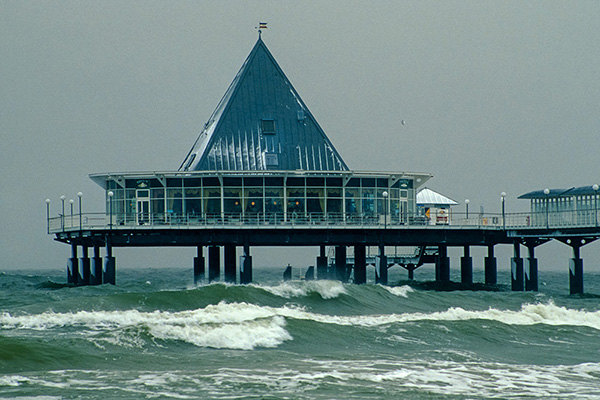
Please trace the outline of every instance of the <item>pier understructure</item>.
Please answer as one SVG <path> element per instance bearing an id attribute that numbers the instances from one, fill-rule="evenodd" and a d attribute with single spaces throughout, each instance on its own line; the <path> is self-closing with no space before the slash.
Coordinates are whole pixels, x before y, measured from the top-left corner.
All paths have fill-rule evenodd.
<path id="1" fill-rule="evenodd" d="M 388 284 L 388 268 L 396 264 L 408 270 L 408 280 L 413 278 L 414 270 L 424 264 L 435 264 L 435 282 L 450 282 L 450 261 L 448 249 L 456 246 L 463 249 L 460 265 L 461 284 L 473 284 L 473 265 L 471 247 L 484 247 L 488 249 L 484 262 L 486 285 L 497 285 L 497 260 L 493 251 L 497 245 L 509 245 L 514 249 L 511 261 L 511 288 L 515 291 L 538 291 L 538 263 L 535 253 L 537 247 L 551 240 L 559 241 L 573 248 L 573 256 L 568 262 L 570 294 L 583 293 L 583 264 L 580 248 L 600 238 L 600 229 L 596 226 L 541 227 L 505 225 L 501 222 L 490 225 L 472 225 L 463 218 L 455 218 L 449 225 L 383 224 L 383 215 L 371 224 L 345 224 L 341 222 L 321 224 L 280 221 L 275 224 L 233 222 L 210 225 L 202 224 L 194 225 L 189 222 L 166 225 L 133 224 L 112 226 L 110 216 L 105 217 L 104 226 L 98 224 L 98 216 L 94 215 L 96 222 L 90 227 L 92 215 L 74 214 L 73 220 L 89 221 L 81 226 L 65 224 L 63 217 L 49 218 L 49 232 L 55 234 L 55 240 L 71 245 L 71 256 L 68 260 L 67 282 L 76 285 L 92 285 L 104 283 L 116 284 L 116 261 L 112 250 L 116 247 L 196 247 L 197 255 L 193 261 L 193 277 L 196 284 L 219 281 L 246 284 L 253 281 L 251 247 L 312 246 L 320 249 L 314 268 L 308 269 L 305 279 L 331 279 L 358 284 L 367 283 L 367 265 L 375 267 L 375 283 Z M 526 215 L 504 215 L 504 219 L 522 220 Z M 398 253 L 397 247 L 413 250 L 408 253 Z M 489 216 L 490 220 L 502 221 L 502 216 Z"/>

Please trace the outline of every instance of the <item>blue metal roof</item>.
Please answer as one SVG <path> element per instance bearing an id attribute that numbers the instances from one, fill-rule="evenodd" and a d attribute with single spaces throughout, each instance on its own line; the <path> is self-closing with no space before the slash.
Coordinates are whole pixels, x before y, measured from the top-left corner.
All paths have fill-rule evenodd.
<path id="1" fill-rule="evenodd" d="M 260 37 L 231 84 L 180 167 L 179 171 L 206 170 L 228 170 L 239 171 L 282 170 L 345 171 L 348 167 L 325 134 L 273 57 Z"/>
<path id="2" fill-rule="evenodd" d="M 539 199 L 549 197 L 549 198 L 564 197 L 576 196 L 589 195 L 595 195 L 599 193 L 594 190 L 592 185 L 588 186 L 574 187 L 567 189 L 549 189 L 549 193 L 547 196 L 544 192 L 544 190 L 539 190 L 530 192 L 522 195 L 517 198 L 519 199 Z"/>

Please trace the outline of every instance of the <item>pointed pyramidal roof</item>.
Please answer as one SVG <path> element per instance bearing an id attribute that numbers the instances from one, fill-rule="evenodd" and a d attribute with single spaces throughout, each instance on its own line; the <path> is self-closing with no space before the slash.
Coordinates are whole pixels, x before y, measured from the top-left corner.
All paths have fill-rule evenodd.
<path id="1" fill-rule="evenodd" d="M 210 170 L 256 171 L 266 170 L 291 170 L 336 171 L 348 170 L 348 167 L 325 134 L 263 42 L 260 37 L 180 167 L 179 171 Z"/>

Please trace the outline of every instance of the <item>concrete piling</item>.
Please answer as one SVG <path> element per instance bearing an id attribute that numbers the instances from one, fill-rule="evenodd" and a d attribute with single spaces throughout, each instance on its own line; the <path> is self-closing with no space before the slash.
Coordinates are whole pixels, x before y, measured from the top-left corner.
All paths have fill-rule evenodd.
<path id="1" fill-rule="evenodd" d="M 194 284 L 197 285 L 203 283 L 205 279 L 205 259 L 203 255 L 203 247 L 198 245 L 197 250 L 197 257 L 194 257 Z"/>
<path id="2" fill-rule="evenodd" d="M 485 280 L 485 285 L 497 285 L 497 260 L 494 254 L 494 246 L 489 244 L 488 249 L 488 256 L 484 258 Z"/>
<path id="3" fill-rule="evenodd" d="M 315 278 L 315 270 L 314 266 L 309 266 L 305 274 L 305 280 L 307 281 L 314 280 Z"/>
<path id="4" fill-rule="evenodd" d="M 283 280 L 286 281 L 290 281 L 292 278 L 292 269 L 291 265 L 288 264 L 288 265 L 285 270 L 283 274 Z"/>
<path id="5" fill-rule="evenodd" d="M 347 251 L 346 246 L 335 246 L 335 276 L 336 280 L 343 282 L 347 282 Z"/>
<path id="6" fill-rule="evenodd" d="M 252 265 L 252 258 L 250 255 L 250 249 L 249 245 L 243 245 L 243 254 L 240 258 L 240 284 L 248 284 L 252 283 L 253 276 Z"/>
<path id="7" fill-rule="evenodd" d="M 327 268 L 328 270 L 328 262 L 326 254 L 326 249 L 324 245 L 320 246 L 320 254 L 317 258 L 317 279 L 323 280 L 329 278 Z"/>
<path id="8" fill-rule="evenodd" d="M 384 285 L 388 285 L 388 268 L 387 257 L 385 253 L 385 246 L 380 244 L 379 249 L 379 253 L 376 257 L 375 269 L 376 271 L 376 283 Z"/>
<path id="9" fill-rule="evenodd" d="M 525 291 L 538 291 L 538 261 L 535 257 L 535 246 L 532 244 L 527 246 L 528 248 L 528 256 L 526 260 L 525 271 Z"/>
<path id="10" fill-rule="evenodd" d="M 569 263 L 569 286 L 571 295 L 576 294 L 580 294 L 584 293 L 583 274 L 583 261 L 580 256 L 580 247 L 577 243 L 576 245 L 572 245 L 573 251 L 573 257 Z"/>
<path id="11" fill-rule="evenodd" d="M 237 269 L 236 262 L 237 264 L 236 255 L 236 245 L 224 245 L 224 278 L 225 282 L 236 284 L 236 277 Z"/>
<path id="12" fill-rule="evenodd" d="M 520 243 L 516 242 L 514 244 L 514 257 L 511 258 L 511 291 L 524 291 L 524 269 L 523 260 L 520 256 Z"/>
<path id="13" fill-rule="evenodd" d="M 366 284 L 366 245 L 354 245 L 354 284 Z"/>
<path id="14" fill-rule="evenodd" d="M 209 283 L 220 280 L 220 246 L 210 246 L 208 249 L 208 264 L 209 262 L 208 269 L 209 267 L 208 274 L 208 279 Z"/>
<path id="15" fill-rule="evenodd" d="M 88 255 L 88 246 L 82 246 L 82 256 L 79 260 L 78 277 L 78 285 L 90 285 L 91 271 L 90 259 Z"/>
<path id="16" fill-rule="evenodd" d="M 100 246 L 94 246 L 94 256 L 91 261 L 91 265 L 90 284 L 93 285 L 99 285 L 103 283 L 103 266 L 102 259 L 100 255 Z"/>
<path id="17" fill-rule="evenodd" d="M 77 284 L 78 272 L 77 246 L 75 243 L 71 243 L 71 256 L 67 262 L 67 284 Z"/>
<path id="18" fill-rule="evenodd" d="M 436 266 L 436 281 L 441 282 L 450 282 L 450 260 L 447 254 L 447 246 L 441 244 L 438 249 L 438 255 L 435 266 Z"/>
<path id="19" fill-rule="evenodd" d="M 461 256 L 461 283 L 469 285 L 473 283 L 473 265 L 472 258 L 470 255 L 470 246 L 464 246 L 464 253 L 462 258 Z"/>

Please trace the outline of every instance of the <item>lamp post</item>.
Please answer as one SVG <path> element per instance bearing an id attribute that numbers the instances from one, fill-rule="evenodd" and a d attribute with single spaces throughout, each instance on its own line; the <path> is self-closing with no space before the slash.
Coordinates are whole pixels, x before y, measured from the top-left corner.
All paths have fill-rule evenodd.
<path id="1" fill-rule="evenodd" d="M 62 204 L 61 222 L 61 229 L 64 233 L 64 223 L 65 205 L 65 201 L 66 197 L 67 196 L 63 195 L 60 197 Z"/>
<path id="2" fill-rule="evenodd" d="M 597 214 L 598 214 L 597 205 L 598 195 L 598 191 L 600 187 L 598 184 L 594 184 L 592 187 L 595 193 L 594 194 L 594 199 L 595 209 L 594 207 L 595 213 L 594 212 L 595 218 L 595 225 L 597 228 L 598 223 L 598 219 Z"/>
<path id="3" fill-rule="evenodd" d="M 51 200 L 48 198 L 44 201 L 46 202 L 47 220 L 47 232 L 49 235 L 49 208 Z"/>
<path id="4" fill-rule="evenodd" d="M 545 200 L 546 222 L 546 228 L 549 229 L 549 198 L 550 190 L 547 188 L 546 187 L 543 191 L 543 192 L 545 196 Z"/>
<path id="5" fill-rule="evenodd" d="M 72 199 L 69 200 L 70 206 L 70 212 L 71 216 L 70 221 L 70 226 L 72 229 L 73 225 L 73 208 L 74 200 Z"/>
<path id="6" fill-rule="evenodd" d="M 469 205 L 470 201 L 469 199 L 465 199 L 466 213 L 466 217 L 467 221 L 469 217 Z"/>
<path id="7" fill-rule="evenodd" d="M 505 199 L 507 195 L 506 192 L 502 192 L 501 195 L 502 214 L 502 219 L 503 227 L 504 231 L 506 229 L 505 216 Z"/>
<path id="8" fill-rule="evenodd" d="M 78 192 L 77 194 L 78 198 L 79 212 L 79 229 L 82 230 L 82 198 L 83 194 L 82 192 Z"/>
<path id="9" fill-rule="evenodd" d="M 382 195 L 384 199 L 384 229 L 387 229 L 387 203 L 388 195 L 389 195 L 387 191 L 383 191 Z"/>
<path id="10" fill-rule="evenodd" d="M 114 193 L 113 191 L 109 191 L 107 194 L 109 198 L 109 217 L 110 215 L 109 224 L 109 229 L 112 230 L 112 213 L 113 209 L 112 204 L 113 203 L 112 199 L 114 195 Z"/>

